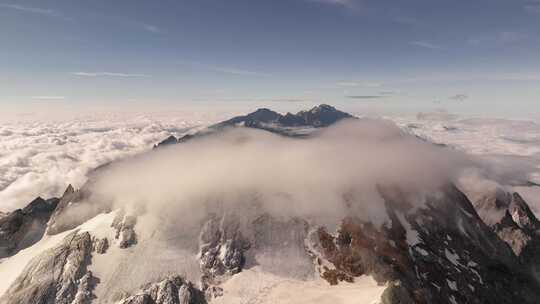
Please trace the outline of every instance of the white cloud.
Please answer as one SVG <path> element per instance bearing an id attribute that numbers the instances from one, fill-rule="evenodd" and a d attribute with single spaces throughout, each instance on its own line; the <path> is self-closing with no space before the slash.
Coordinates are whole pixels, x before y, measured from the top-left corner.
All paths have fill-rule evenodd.
<path id="1" fill-rule="evenodd" d="M 426 41 L 413 41 L 409 44 L 416 46 L 428 49 L 436 50 L 438 49 L 442 49 L 443 47 L 439 45 Z"/>
<path id="2" fill-rule="evenodd" d="M 76 76 L 87 77 L 117 77 L 130 78 L 151 77 L 150 75 L 144 74 L 127 73 L 109 72 L 72 72 L 71 74 Z"/>
<path id="3" fill-rule="evenodd" d="M 185 112 L 174 112 L 162 114 L 127 114 L 93 113 L 76 115 L 69 118 L 47 118 L 36 120 L 5 122 L 0 125 L 0 211 L 23 207 L 37 196 L 50 197 L 60 195 L 70 183 L 79 188 L 86 179 L 86 175 L 91 169 L 109 162 L 151 149 L 153 145 L 171 135 L 181 135 L 185 129 L 201 124 L 206 124 L 224 119 L 232 114 L 224 112 L 219 113 L 208 110 L 200 112 L 194 111 Z"/>
<path id="4" fill-rule="evenodd" d="M 0 8 L 7 9 L 15 10 L 24 12 L 38 14 L 52 16 L 60 16 L 60 14 L 56 11 L 51 9 L 47 9 L 34 7 L 27 6 L 16 4 L 0 4 Z"/>
<path id="5" fill-rule="evenodd" d="M 132 210 L 147 210 L 150 214 L 175 217 L 180 214 L 190 214 L 189 218 L 182 217 L 182 221 L 197 223 L 205 208 L 212 210 L 252 210 L 256 212 L 305 217 L 312 219 L 341 219 L 349 210 L 345 207 L 344 196 L 354 201 L 354 206 L 375 223 L 387 217 L 377 189 L 378 185 L 399 185 L 412 191 L 421 190 L 429 192 L 457 174 L 468 161 L 467 157 L 455 150 L 438 148 L 413 136 L 406 135 L 389 121 L 364 119 L 337 124 L 317 134 L 315 138 L 296 140 L 257 130 L 244 128 L 231 130 L 199 140 L 168 147 L 114 164 L 97 175 L 90 190 L 99 201 L 111 201 Z"/>
<path id="6" fill-rule="evenodd" d="M 324 4 L 340 6 L 348 8 L 350 8 L 354 7 L 357 1 L 353 0 L 310 0 L 308 1 L 322 3 Z"/>

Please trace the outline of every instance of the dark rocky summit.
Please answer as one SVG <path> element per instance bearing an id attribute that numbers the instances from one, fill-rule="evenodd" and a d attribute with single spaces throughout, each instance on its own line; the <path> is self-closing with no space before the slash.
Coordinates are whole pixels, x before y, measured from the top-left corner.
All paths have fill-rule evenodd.
<path id="1" fill-rule="evenodd" d="M 296 132 L 298 128 L 316 128 L 327 127 L 344 119 L 356 118 L 345 112 L 340 111 L 329 105 L 322 104 L 307 111 L 301 111 L 295 114 L 289 113 L 283 115 L 265 108 L 259 109 L 249 114 L 242 116 L 238 116 L 211 126 L 206 130 L 193 134 L 188 134 L 178 138 L 171 136 L 154 146 L 156 148 L 184 142 L 188 140 L 217 132 L 225 128 L 238 127 L 243 127 L 259 129 L 286 136 L 298 137 L 306 135 L 303 133 Z"/>
<path id="2" fill-rule="evenodd" d="M 19 209 L 0 217 L 0 258 L 11 256 L 19 251 L 32 245 L 41 239 L 45 231 L 48 221 L 60 200 L 55 198 L 45 200 L 39 197 L 29 203 L 24 209 Z"/>

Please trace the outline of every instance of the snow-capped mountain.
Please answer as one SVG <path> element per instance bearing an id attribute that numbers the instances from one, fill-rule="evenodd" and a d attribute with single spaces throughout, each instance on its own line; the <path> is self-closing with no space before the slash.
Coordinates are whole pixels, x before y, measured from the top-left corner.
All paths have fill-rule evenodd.
<path id="1" fill-rule="evenodd" d="M 450 161 L 445 147 L 430 144 L 410 135 L 385 129 L 379 124 L 367 124 L 362 132 L 379 134 L 360 145 L 369 151 L 368 143 L 385 147 L 378 156 L 389 169 L 390 177 L 375 181 L 372 196 L 365 197 L 367 190 L 355 188 L 356 183 L 331 174 L 356 167 L 348 161 L 337 171 L 330 167 L 341 165 L 339 161 L 325 162 L 324 158 L 314 157 L 327 174 L 320 183 L 315 172 L 302 172 L 298 186 L 305 190 L 298 197 L 284 189 L 250 189 L 239 194 L 226 192 L 232 187 L 245 188 L 235 183 L 237 175 L 248 174 L 247 179 L 261 178 L 250 168 L 245 171 L 227 171 L 213 163 L 207 168 L 203 162 L 194 167 L 205 176 L 224 174 L 218 181 L 227 184 L 216 195 L 196 192 L 187 198 L 198 202 L 175 207 L 166 194 L 171 191 L 184 192 L 196 187 L 200 181 L 195 175 L 172 188 L 166 184 L 178 177 L 178 170 L 192 170 L 187 166 L 171 167 L 163 184 L 152 182 L 154 171 L 142 173 L 145 179 L 124 182 L 135 193 L 148 193 L 154 201 L 142 205 L 132 202 L 141 198 L 122 191 L 124 184 L 111 186 L 101 180 L 115 164 L 97 169 L 87 184 L 78 190 L 68 187 L 62 197 L 45 200 L 38 198 L 23 209 L 0 215 L 0 275 L 0 303 L 248 303 L 540 303 L 539 259 L 540 223 L 519 194 L 499 190 L 474 197 L 461 190 L 447 175 L 428 187 L 419 187 L 415 181 L 437 179 L 410 162 L 410 167 L 395 167 L 402 159 L 391 159 L 406 150 L 418 152 L 428 164 Z M 334 151 L 343 152 L 335 159 L 348 158 L 340 142 L 334 142 L 331 126 L 352 116 L 326 104 L 307 111 L 284 115 L 265 109 L 219 123 L 197 133 L 166 139 L 129 169 L 128 176 L 139 174 L 145 169 L 137 165 L 147 157 L 170 156 L 189 158 L 182 146 L 192 145 L 202 159 L 210 149 L 203 143 L 217 137 L 223 146 L 232 140 L 235 148 L 253 134 L 240 133 L 246 129 L 255 129 L 257 140 L 267 140 L 275 146 L 274 135 L 287 140 L 279 149 L 291 149 L 292 153 L 277 156 L 286 166 L 274 170 L 263 166 L 264 180 L 285 179 L 295 171 L 295 160 L 312 157 L 313 146 L 308 146 L 306 155 L 295 143 L 299 141 L 323 141 L 319 133 L 330 132 L 330 140 L 322 145 L 323 155 L 335 155 Z M 400 183 L 393 179 L 398 171 L 417 172 L 412 182 Z M 322 199 L 320 204 L 296 205 L 294 201 L 310 194 L 308 200 Z M 384 143 L 397 139 L 407 150 Z M 256 141 L 256 150 L 268 151 L 270 147 Z M 225 156 L 225 163 L 233 162 L 233 170 L 240 165 Z M 257 153 L 252 162 L 264 164 Z M 337 192 L 337 196 L 320 197 L 327 192 Z M 111 198 L 110 193 L 119 194 L 121 200 Z M 97 191 L 104 184 L 108 191 Z"/>

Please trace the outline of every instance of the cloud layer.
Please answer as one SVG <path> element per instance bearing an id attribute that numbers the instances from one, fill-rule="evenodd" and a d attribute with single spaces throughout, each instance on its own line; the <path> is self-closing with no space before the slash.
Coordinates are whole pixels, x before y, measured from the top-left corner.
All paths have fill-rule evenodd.
<path id="1" fill-rule="evenodd" d="M 56 121 L 13 122 L 1 124 L 0 130 L 0 212 L 24 206 L 38 195 L 44 197 L 59 196 L 69 183 L 79 188 L 85 181 L 88 171 L 105 163 L 148 150 L 155 144 L 171 134 L 178 135 L 193 126 L 206 123 L 200 116 L 193 114 L 188 120 L 183 116 L 155 119 L 148 115 L 131 115 L 78 117 Z"/>
<path id="2" fill-rule="evenodd" d="M 292 139 L 253 129 L 238 129 L 173 146 L 167 147 L 118 162 L 100 171 L 93 181 L 90 190 L 92 202 L 112 202 L 115 208 L 121 207 L 133 212 L 151 213 L 164 221 L 188 223 L 195 226 L 210 212 L 231 212 L 245 218 L 263 213 L 269 213 L 275 216 L 297 216 L 324 223 L 334 223 L 354 210 L 374 223 L 381 224 L 386 221 L 386 210 L 378 190 L 379 186 L 398 186 L 414 194 L 417 203 L 422 204 L 421 194 L 435 195 L 443 185 L 458 178 L 465 170 L 478 165 L 477 161 L 458 151 L 434 145 L 407 134 L 390 121 L 363 119 L 358 121 L 343 122 L 305 140 Z"/>

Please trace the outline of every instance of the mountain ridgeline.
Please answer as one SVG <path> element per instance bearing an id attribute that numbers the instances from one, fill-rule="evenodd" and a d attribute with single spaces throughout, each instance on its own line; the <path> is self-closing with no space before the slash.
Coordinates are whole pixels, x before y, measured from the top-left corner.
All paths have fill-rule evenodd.
<path id="1" fill-rule="evenodd" d="M 298 137 L 305 136 L 305 129 L 321 128 L 326 127 L 345 119 L 350 119 L 355 117 L 345 112 L 340 111 L 330 105 L 322 104 L 307 111 L 301 111 L 295 114 L 287 113 L 284 115 L 265 108 L 259 109 L 249 114 L 242 116 L 238 116 L 222 122 L 212 125 L 208 129 L 198 133 L 185 135 L 179 138 L 170 136 L 154 146 L 159 147 L 184 142 L 195 137 L 211 134 L 230 127 L 244 127 L 265 130 L 276 134 L 293 137 Z"/>
<path id="2" fill-rule="evenodd" d="M 220 303 L 230 295 L 229 284 L 271 259 L 271 265 L 284 265 L 283 282 L 290 273 L 302 273 L 305 280 L 311 274 L 323 280 L 331 292 L 338 293 L 342 290 L 334 287 L 353 283 L 363 276 L 370 276 L 384 289 L 376 301 L 383 304 L 540 303 L 540 222 L 520 195 L 501 188 L 473 200 L 449 180 L 435 192 L 424 194 L 422 208 L 415 203 L 411 190 L 394 185 L 378 185 L 376 190 L 381 199 L 388 221 L 383 225 L 377 225 L 358 214 L 348 193 L 344 193 L 344 208 L 350 212 L 336 223 L 325 225 L 297 216 L 279 217 L 266 213 L 256 213 L 257 204 L 250 205 L 245 214 L 236 214 L 229 210 L 211 209 L 196 226 L 192 248 L 178 248 L 183 236 L 166 237 L 168 248 L 157 242 L 158 234 L 145 237 L 140 224 L 145 211 L 114 210 L 113 206 L 99 205 L 92 201 L 89 183 L 77 191 L 70 186 L 62 197 L 45 200 L 38 198 L 23 209 L 0 215 L 0 277 L 4 268 L 20 260 L 26 261 L 17 275 L 4 278 L 9 281 L 0 299 L 1 304 L 30 303 L 58 304 L 119 303 L 126 304 L 235 303 L 272 303 L 266 297 L 279 282 L 275 282 L 253 295 L 243 290 L 244 299 Z M 344 119 L 358 119 L 327 105 L 321 105 L 307 111 L 283 115 L 267 109 L 262 109 L 215 124 L 205 130 L 178 138 L 171 136 L 154 147 L 159 147 L 186 142 L 231 128 L 253 128 L 292 138 L 309 137 L 313 130 L 327 127 Z M 25 259 L 25 252 L 37 246 L 46 247 L 31 259 Z M 180 218 L 175 218 L 174 231 L 188 230 Z M 163 264 L 167 270 L 156 274 L 153 268 Z M 299 286 L 298 299 L 289 299 L 300 304 L 303 290 Z M 191 266 L 195 267 L 194 276 L 184 275 Z M 59 238 L 56 243 L 47 247 L 42 244 Z M 137 288 L 126 287 L 125 281 L 132 285 L 140 282 Z M 255 282 L 240 281 L 240 285 L 251 285 Z M 113 265 L 105 261 L 120 257 Z M 352 298 L 350 303 L 365 303 Z"/>

